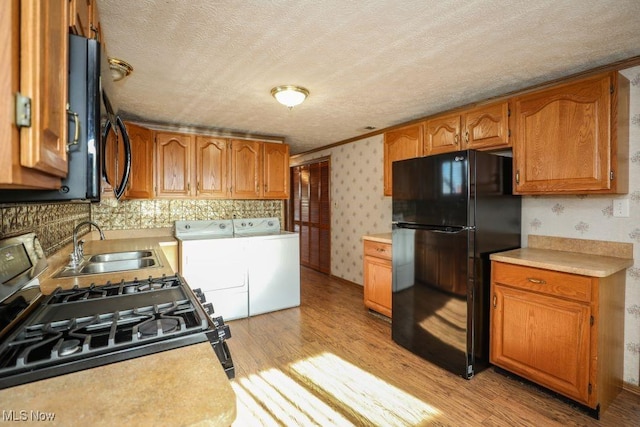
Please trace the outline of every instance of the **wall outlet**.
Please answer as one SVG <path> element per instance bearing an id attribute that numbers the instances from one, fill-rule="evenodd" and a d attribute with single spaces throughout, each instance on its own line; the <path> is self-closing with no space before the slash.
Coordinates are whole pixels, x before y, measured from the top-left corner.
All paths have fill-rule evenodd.
<path id="1" fill-rule="evenodd" d="M 629 199 L 613 199 L 613 217 L 629 217 L 630 212 L 630 208 Z"/>

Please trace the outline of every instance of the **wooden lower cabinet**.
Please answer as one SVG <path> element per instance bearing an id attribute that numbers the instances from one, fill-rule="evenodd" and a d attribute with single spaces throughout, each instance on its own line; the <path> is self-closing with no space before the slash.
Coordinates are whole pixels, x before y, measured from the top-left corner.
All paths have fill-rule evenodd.
<path id="1" fill-rule="evenodd" d="M 368 240 L 364 240 L 364 304 L 368 308 L 389 317 L 392 317 L 392 307 L 391 303 L 392 287 L 392 277 L 391 244 Z"/>
<path id="2" fill-rule="evenodd" d="M 597 414 L 608 406 L 622 388 L 624 291 L 625 271 L 602 278 L 584 276 L 493 261 L 491 275 L 491 328 L 490 361 L 497 366 L 539 384 L 595 410 Z"/>

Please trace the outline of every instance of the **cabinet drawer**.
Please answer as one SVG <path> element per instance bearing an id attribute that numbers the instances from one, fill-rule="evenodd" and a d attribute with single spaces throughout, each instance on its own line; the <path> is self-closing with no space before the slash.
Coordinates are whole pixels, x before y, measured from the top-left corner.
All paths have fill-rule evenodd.
<path id="1" fill-rule="evenodd" d="M 391 244 L 373 241 L 365 240 L 364 243 L 364 254 L 371 256 L 390 260 L 392 255 Z"/>
<path id="2" fill-rule="evenodd" d="M 591 288 L 593 278 L 584 276 L 530 267 L 516 265 L 498 262 L 494 262 L 492 268 L 492 281 L 501 284 L 530 291 L 538 292 L 549 295 L 562 297 L 585 302 L 591 302 Z"/>

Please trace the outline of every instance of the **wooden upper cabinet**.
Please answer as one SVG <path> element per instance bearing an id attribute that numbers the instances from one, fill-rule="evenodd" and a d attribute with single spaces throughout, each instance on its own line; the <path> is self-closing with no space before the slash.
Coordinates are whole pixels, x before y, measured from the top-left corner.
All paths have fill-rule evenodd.
<path id="1" fill-rule="evenodd" d="M 125 199 L 148 199 L 153 198 L 153 131 L 144 127 L 130 123 L 125 123 L 131 146 L 131 172 L 127 189 L 124 195 Z"/>
<path id="2" fill-rule="evenodd" d="M 393 187 L 392 172 L 392 163 L 395 161 L 418 157 L 422 155 L 423 147 L 423 125 L 420 123 L 384 133 L 384 196 L 391 196 Z"/>
<path id="3" fill-rule="evenodd" d="M 271 143 L 263 142 L 263 190 L 262 197 L 272 199 L 287 199 L 289 196 L 289 145 L 278 143 Z"/>
<path id="4" fill-rule="evenodd" d="M 181 198 L 187 198 L 193 195 L 192 191 L 193 171 L 192 165 L 193 151 L 192 136 L 187 134 L 182 134 L 167 132 L 156 132 L 156 159 L 157 163 L 156 178 L 156 193 L 158 197 Z"/>
<path id="5" fill-rule="evenodd" d="M 53 0 L 49 1 L 21 1 L 21 20 L 20 93 L 31 99 L 31 126 L 21 128 L 20 145 L 20 161 L 22 166 L 38 170 L 62 178 L 66 177 L 68 169 L 67 154 L 67 119 L 68 55 L 68 0 Z"/>
<path id="6" fill-rule="evenodd" d="M 223 138 L 207 136 L 196 136 L 196 188 L 198 197 L 215 198 L 228 198 L 230 193 L 229 176 L 229 141 Z"/>
<path id="7" fill-rule="evenodd" d="M 590 192 L 623 193 L 628 191 L 628 129 L 617 119 L 628 120 L 629 97 L 628 80 L 614 72 L 552 87 L 548 89 L 516 97 L 514 101 L 514 124 L 515 132 L 513 144 L 515 179 L 515 192 L 522 194 L 551 193 L 577 194 Z M 622 126 L 619 132 L 617 125 Z"/>
<path id="8" fill-rule="evenodd" d="M 424 155 L 430 155 L 454 151 L 462 149 L 460 143 L 461 115 L 458 113 L 436 117 L 427 120 L 425 128 L 424 145 Z"/>
<path id="9" fill-rule="evenodd" d="M 262 162 L 262 156 L 261 143 L 257 141 L 239 140 L 231 140 L 231 169 L 232 179 L 231 194 L 232 198 L 249 199 L 255 199 L 260 198 L 261 194 L 262 176 L 261 166 Z"/>
<path id="10" fill-rule="evenodd" d="M 464 111 L 462 115 L 462 127 L 463 131 L 462 138 L 463 141 L 462 148 L 469 149 L 497 148 L 510 146 L 509 129 L 509 105 L 507 101 L 494 104 L 481 106 Z"/>

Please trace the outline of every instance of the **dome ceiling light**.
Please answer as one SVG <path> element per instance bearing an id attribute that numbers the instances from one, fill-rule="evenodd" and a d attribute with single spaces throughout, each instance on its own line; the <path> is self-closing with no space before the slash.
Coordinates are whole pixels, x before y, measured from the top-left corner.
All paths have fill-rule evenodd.
<path id="1" fill-rule="evenodd" d="M 133 72 L 133 67 L 128 63 L 122 60 L 115 58 L 108 58 L 110 68 L 112 77 L 114 81 L 118 81 L 123 79 L 129 75 Z"/>
<path id="2" fill-rule="evenodd" d="M 290 85 L 286 85 L 274 87 L 271 91 L 272 95 L 277 101 L 291 109 L 296 106 L 302 103 L 309 95 L 309 91 L 306 89 L 298 86 Z"/>

